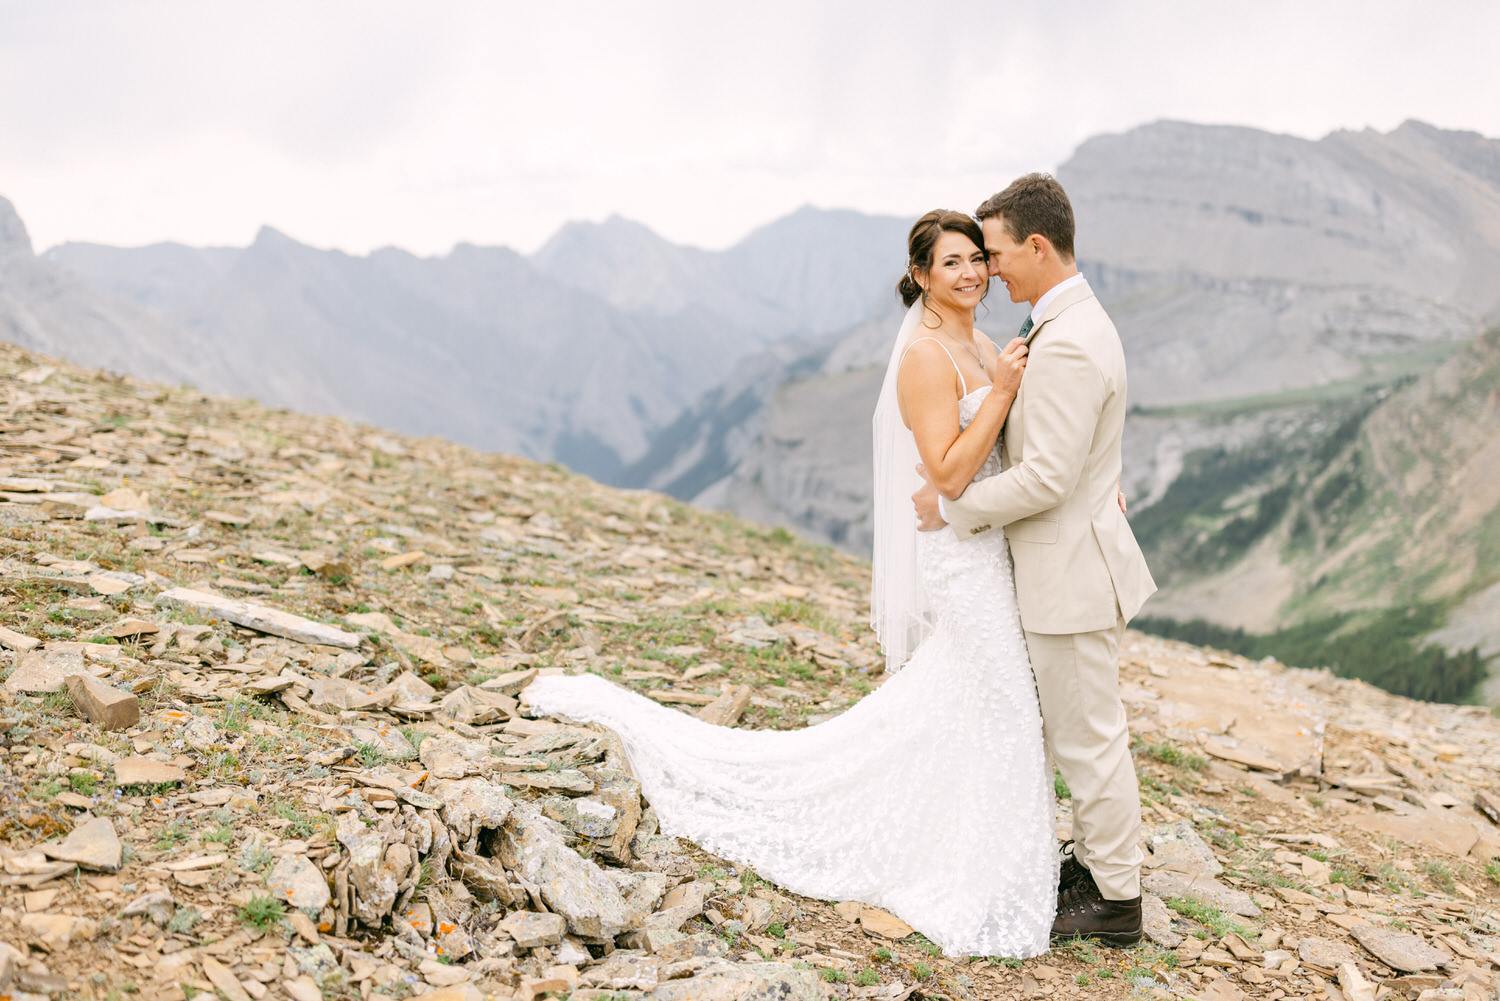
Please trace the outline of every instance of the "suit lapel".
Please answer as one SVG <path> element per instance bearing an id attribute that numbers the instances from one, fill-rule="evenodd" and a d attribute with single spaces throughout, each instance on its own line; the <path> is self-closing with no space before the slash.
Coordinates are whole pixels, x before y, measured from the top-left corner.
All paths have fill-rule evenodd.
<path id="1" fill-rule="evenodd" d="M 1002 468 L 1009 468 L 1017 461 L 1024 446 L 1024 413 L 1027 385 L 1024 376 L 1003 429 L 1004 439 L 1002 446 Z M 1048 324 L 1073 305 L 1095 297 L 1086 280 L 1064 291 L 1048 305 L 1040 321 L 1033 328 L 1028 343 L 1034 344 Z"/>
<path id="2" fill-rule="evenodd" d="M 1040 321 L 1035 325 L 1030 340 L 1032 344 L 1045 326 L 1068 308 L 1078 303 L 1095 297 L 1086 280 L 1059 294 L 1056 299 L 1049 303 Z"/>

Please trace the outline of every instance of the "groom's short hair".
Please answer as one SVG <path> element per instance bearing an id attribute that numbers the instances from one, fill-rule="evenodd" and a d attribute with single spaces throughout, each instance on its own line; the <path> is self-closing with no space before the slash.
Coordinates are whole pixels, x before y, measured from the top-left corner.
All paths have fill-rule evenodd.
<path id="1" fill-rule="evenodd" d="M 1063 258 L 1073 260 L 1075 223 L 1070 201 L 1060 184 L 1048 173 L 1031 173 L 1015 180 L 1007 188 L 984 201 L 974 213 L 981 222 L 989 218 L 1000 217 L 1010 237 L 1019 244 L 1033 233 L 1045 237 Z"/>

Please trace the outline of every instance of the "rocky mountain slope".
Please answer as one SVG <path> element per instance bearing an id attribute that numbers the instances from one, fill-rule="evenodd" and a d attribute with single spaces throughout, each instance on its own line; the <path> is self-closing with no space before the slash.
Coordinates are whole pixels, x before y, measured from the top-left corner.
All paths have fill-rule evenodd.
<path id="1" fill-rule="evenodd" d="M 1120 665 L 1146 813 L 1148 943 L 1127 951 L 1072 944 L 1025 962 L 943 957 L 895 917 L 866 907 L 789 896 L 743 868 L 662 836 L 610 733 L 529 714 L 524 685 L 540 671 L 590 671 L 726 726 L 797 728 L 835 715 L 882 682 L 865 617 L 867 566 L 843 555 L 649 493 L 620 491 L 532 462 L 93 372 L 0 346 L 0 523 L 0 991 L 12 997 L 288 998 L 572 999 L 915 998 L 1491 999 L 1500 973 L 1500 721 L 1482 709 L 1411 702 L 1351 681 L 1129 634 Z M 1071 826 L 1067 791 L 1059 785 L 1058 834 Z"/>
<path id="2" fill-rule="evenodd" d="M 1320 440 L 1278 450 L 1274 457 L 1256 449 L 1210 461 L 1180 482 L 1136 523 L 1154 545 L 1166 587 L 1153 602 L 1153 613 L 1181 619 L 1200 618 L 1259 631 L 1356 612 L 1356 621 L 1380 620 L 1392 609 L 1439 608 L 1446 625 L 1431 637 L 1451 649 L 1478 647 L 1486 657 L 1500 651 L 1500 632 L 1490 608 L 1500 579 L 1497 527 L 1500 523 L 1500 329 L 1492 329 L 1433 372 L 1394 393 Z"/>
<path id="3" fill-rule="evenodd" d="M 555 461 L 606 479 L 646 451 L 649 440 L 701 394 L 722 383 L 738 359 L 783 340 L 815 336 L 856 323 L 900 267 L 900 221 L 851 213 L 805 209 L 758 231 L 725 252 L 679 247 L 626 220 L 567 226 L 534 256 L 461 244 L 445 257 L 423 259 L 391 247 L 364 257 L 314 249 L 266 228 L 248 248 L 58 246 L 38 261 L 17 249 L 13 256 L 56 283 L 133 302 L 142 327 L 131 338 L 160 342 L 154 351 L 97 353 L 91 341 L 17 342 L 138 375 L 176 378 L 207 391 L 247 396 L 269 404 L 368 420 L 411 433 L 438 434 L 470 444 Z M 7 209 L 8 229 L 23 234 L 19 220 Z M 172 365 L 156 367 L 160 355 L 171 356 Z"/>

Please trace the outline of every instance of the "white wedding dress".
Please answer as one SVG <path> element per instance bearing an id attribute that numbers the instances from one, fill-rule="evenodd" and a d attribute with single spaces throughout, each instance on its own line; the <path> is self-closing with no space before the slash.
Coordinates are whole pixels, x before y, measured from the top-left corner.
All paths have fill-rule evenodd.
<path id="1" fill-rule="evenodd" d="M 664 834 L 683 837 L 803 896 L 866 902 L 892 911 L 951 955 L 1030 957 L 1046 952 L 1055 905 L 1058 859 L 1053 833 L 1052 785 L 1045 763 L 1039 707 L 1019 617 L 1006 541 L 998 530 L 964 542 L 946 530 L 919 535 L 918 564 L 936 616 L 933 629 L 900 672 L 837 718 L 797 731 L 751 731 L 710 725 L 591 675 L 543 677 L 530 684 L 525 696 L 539 711 L 600 723 L 618 733 Z M 961 423 L 966 427 L 989 389 L 984 387 L 959 400 Z M 975 480 L 1000 471 L 998 443 Z"/>

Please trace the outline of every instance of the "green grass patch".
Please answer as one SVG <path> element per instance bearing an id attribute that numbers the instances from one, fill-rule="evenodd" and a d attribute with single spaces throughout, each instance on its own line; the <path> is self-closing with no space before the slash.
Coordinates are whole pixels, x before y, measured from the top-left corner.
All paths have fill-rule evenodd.
<path id="1" fill-rule="evenodd" d="M 1219 908 L 1185 897 L 1175 897 L 1166 901 L 1167 906 L 1172 910 L 1204 926 L 1214 939 L 1222 938 L 1225 934 L 1236 933 L 1246 938 L 1253 937 L 1253 933 L 1244 926 L 1225 916 Z"/>
<path id="2" fill-rule="evenodd" d="M 1197 754 L 1183 749 L 1172 743 L 1164 741 L 1159 743 L 1144 743 L 1140 751 L 1147 756 L 1166 765 L 1176 768 L 1199 772 L 1205 771 L 1209 765 L 1207 759 Z"/>
<path id="3" fill-rule="evenodd" d="M 261 894 L 254 897 L 239 909 L 240 919 L 246 924 L 263 931 L 268 931 L 279 922 L 284 912 L 283 904 L 270 894 Z"/>

